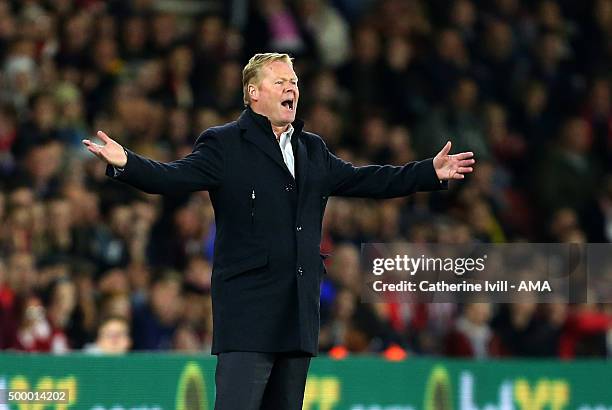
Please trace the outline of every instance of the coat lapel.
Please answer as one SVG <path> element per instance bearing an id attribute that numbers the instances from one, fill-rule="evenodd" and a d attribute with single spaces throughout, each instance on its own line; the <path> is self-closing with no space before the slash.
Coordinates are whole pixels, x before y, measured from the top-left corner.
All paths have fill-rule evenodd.
<path id="1" fill-rule="evenodd" d="M 274 141 L 270 124 L 267 130 L 265 124 L 258 124 L 252 117 L 252 115 L 247 108 L 241 115 L 238 121 L 240 128 L 244 130 L 243 137 L 255 145 L 259 149 L 267 155 L 287 173 L 292 177 L 292 176 L 285 163 L 279 146 Z"/>

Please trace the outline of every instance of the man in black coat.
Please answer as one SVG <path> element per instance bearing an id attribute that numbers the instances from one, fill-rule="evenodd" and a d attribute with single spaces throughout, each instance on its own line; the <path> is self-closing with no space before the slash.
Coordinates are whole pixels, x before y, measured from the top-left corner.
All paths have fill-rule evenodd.
<path id="1" fill-rule="evenodd" d="M 443 189 L 448 179 L 461 179 L 472 170 L 472 153 L 449 155 L 450 141 L 435 158 L 401 166 L 374 166 L 356 167 L 333 155 L 319 136 L 303 131 L 303 122 L 294 119 L 300 93 L 290 57 L 285 54 L 256 54 L 243 69 L 245 110 L 237 121 L 208 129 L 199 136 L 192 154 L 167 164 L 144 158 L 124 148 L 101 131 L 97 133 L 104 145 L 83 140 L 88 149 L 107 163 L 107 175 L 149 193 L 175 194 L 208 189 L 215 212 L 216 231 L 212 288 L 213 314 L 213 340 L 212 353 L 218 355 L 216 378 L 216 409 L 246 410 L 251 409 L 301 409 L 309 360 L 318 350 L 320 283 L 324 270 L 320 249 L 322 219 L 329 196 L 388 198 L 403 196 L 416 192 Z"/>

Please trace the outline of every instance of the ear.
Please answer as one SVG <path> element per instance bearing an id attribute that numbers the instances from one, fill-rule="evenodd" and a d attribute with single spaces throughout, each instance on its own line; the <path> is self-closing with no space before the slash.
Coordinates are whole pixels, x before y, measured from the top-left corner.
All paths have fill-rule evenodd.
<path id="1" fill-rule="evenodd" d="M 253 84 L 249 84 L 248 87 L 248 92 L 249 96 L 252 101 L 257 101 L 258 99 L 259 91 L 257 86 Z"/>

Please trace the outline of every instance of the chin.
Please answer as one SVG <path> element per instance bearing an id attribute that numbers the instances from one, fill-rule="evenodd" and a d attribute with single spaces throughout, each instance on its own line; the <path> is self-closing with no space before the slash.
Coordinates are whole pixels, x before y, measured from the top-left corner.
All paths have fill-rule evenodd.
<path id="1" fill-rule="evenodd" d="M 287 124 L 292 123 L 295 119 L 296 116 L 295 113 L 291 113 L 293 114 L 283 116 L 283 121 L 287 122 Z"/>

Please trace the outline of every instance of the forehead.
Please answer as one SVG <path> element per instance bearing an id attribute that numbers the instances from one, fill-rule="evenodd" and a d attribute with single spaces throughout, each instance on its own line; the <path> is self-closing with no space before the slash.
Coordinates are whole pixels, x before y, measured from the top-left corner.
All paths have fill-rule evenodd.
<path id="1" fill-rule="evenodd" d="M 127 328 L 127 326 L 123 321 L 117 320 L 111 320 L 104 324 L 104 325 L 101 330 L 104 331 L 108 331 L 123 330 Z"/>
<path id="2" fill-rule="evenodd" d="M 284 61 L 277 60 L 267 64 L 262 68 L 261 73 L 263 77 L 269 77 L 292 78 L 297 78 L 292 66 Z"/>

